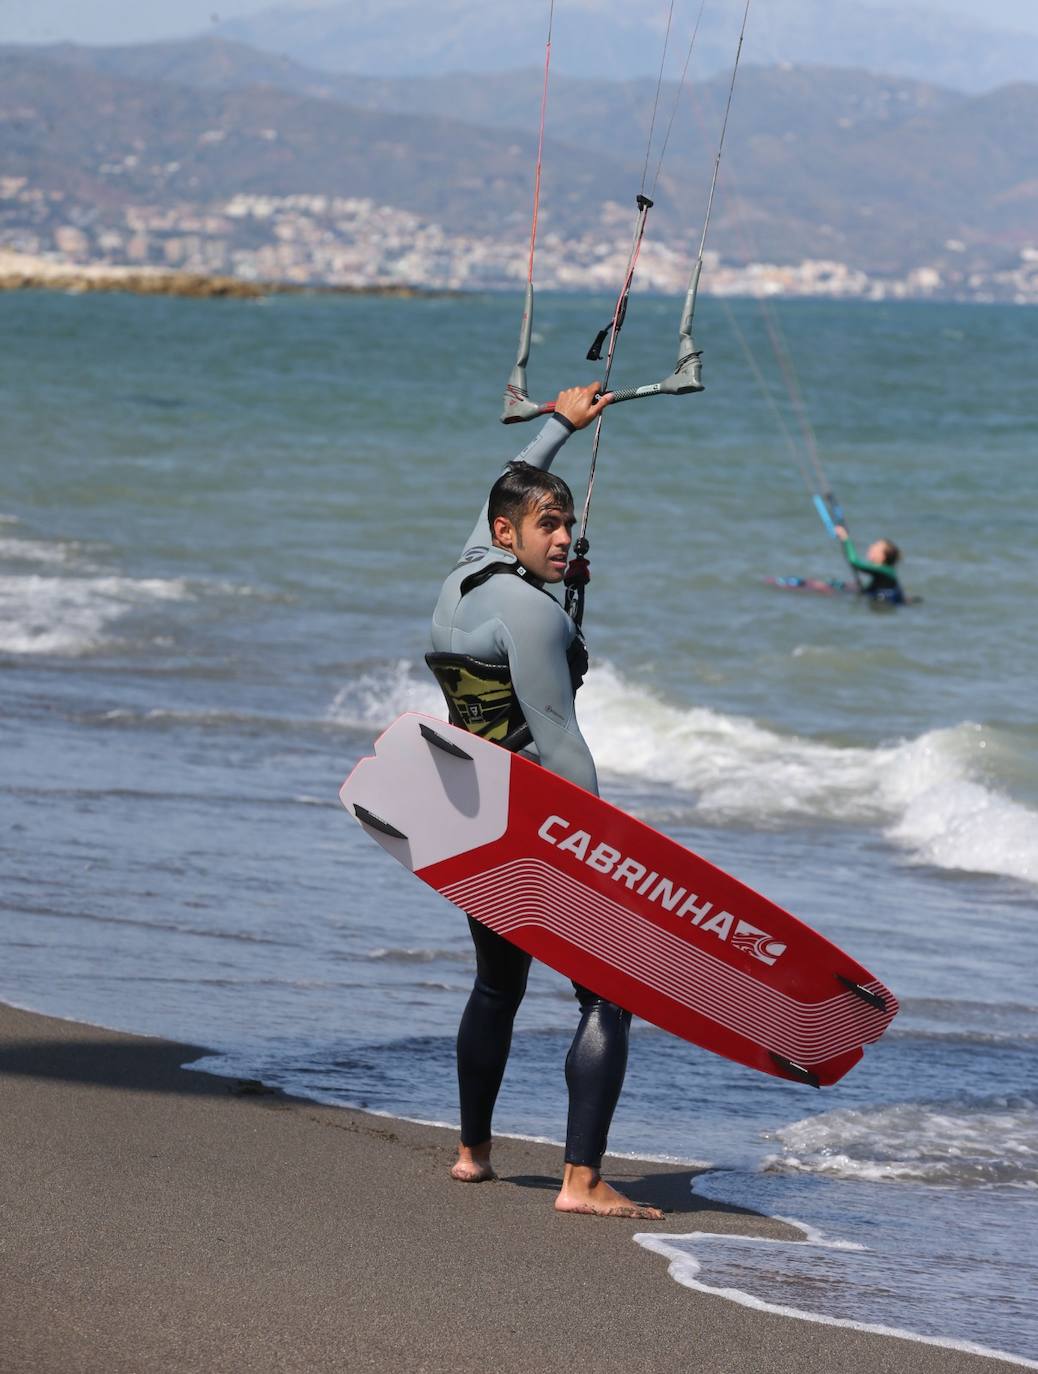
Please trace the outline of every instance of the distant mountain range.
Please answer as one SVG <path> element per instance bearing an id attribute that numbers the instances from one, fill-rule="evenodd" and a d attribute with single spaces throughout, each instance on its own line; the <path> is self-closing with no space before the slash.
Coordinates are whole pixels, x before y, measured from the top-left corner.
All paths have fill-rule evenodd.
<path id="1" fill-rule="evenodd" d="M 455 72 L 504 72 L 534 64 L 543 52 L 548 11 L 547 3 L 508 5 L 466 0 L 342 0 L 331 4 L 286 4 L 217 25 L 217 34 L 328 71 L 394 76 L 437 76 Z M 835 3 L 831 0 L 757 0 L 750 12 L 745 51 L 747 61 L 760 65 L 791 64 L 853 67 L 978 93 L 1009 82 L 1038 80 L 1038 36 L 1008 32 L 992 22 L 981 5 L 969 20 L 912 5 Z M 668 6 L 617 0 L 568 0 L 555 6 L 553 59 L 558 72 L 602 81 L 621 81 L 657 73 Z M 731 65 L 743 6 L 742 0 L 706 0 L 697 39 L 693 70 L 700 76 L 715 74 Z M 698 0 L 679 0 L 675 7 L 671 47 L 671 71 L 678 72 L 699 7 Z"/>
<path id="2" fill-rule="evenodd" d="M 89 219 L 128 204 L 210 206 L 236 192 L 366 197 L 434 220 L 452 232 L 522 235 L 528 222 L 540 77 L 536 71 L 417 80 L 328 75 L 221 39 L 122 48 L 0 48 L 0 176 L 23 177 L 45 192 L 64 192 Z M 834 258 L 872 272 L 895 273 L 918 264 L 968 260 L 986 268 L 1010 261 L 1026 246 L 1038 247 L 1038 184 L 1034 142 L 1038 119 L 1038 85 L 1018 84 L 973 97 L 917 81 L 849 70 L 749 67 L 740 74 L 711 241 L 727 260 Z M 590 82 L 561 76 L 553 82 L 542 202 L 545 228 L 567 236 L 595 227 L 613 204 L 630 205 L 640 182 L 654 81 Z M 726 90 L 725 77 L 697 86 L 679 105 L 653 217 L 653 234 L 686 246 L 698 235 Z M 662 93 L 667 112 L 675 87 Z"/>

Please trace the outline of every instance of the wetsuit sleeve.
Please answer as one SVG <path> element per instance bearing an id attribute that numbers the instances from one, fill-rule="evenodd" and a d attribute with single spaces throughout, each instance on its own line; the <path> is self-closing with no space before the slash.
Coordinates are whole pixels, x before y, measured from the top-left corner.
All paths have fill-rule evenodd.
<path id="1" fill-rule="evenodd" d="M 507 656 L 513 686 L 543 766 L 597 795 L 597 775 L 593 759 L 577 723 L 567 652 L 571 637 L 570 623 L 552 599 L 535 592 L 513 578 L 495 578 L 509 601 L 499 622 L 500 646 Z"/>
<path id="2" fill-rule="evenodd" d="M 561 416 L 551 416 L 534 438 L 512 461 L 522 461 L 538 469 L 547 470 L 573 431 L 573 426 Z M 490 537 L 488 522 L 488 502 L 485 502 L 474 527 L 463 549 L 463 557 L 474 549 L 484 549 L 489 545 Z"/>
<path id="3" fill-rule="evenodd" d="M 890 579 L 894 582 L 898 581 L 896 572 L 891 565 L 873 563 L 860 557 L 850 537 L 843 541 L 843 549 L 845 557 L 852 568 L 869 575 L 879 575 Z"/>

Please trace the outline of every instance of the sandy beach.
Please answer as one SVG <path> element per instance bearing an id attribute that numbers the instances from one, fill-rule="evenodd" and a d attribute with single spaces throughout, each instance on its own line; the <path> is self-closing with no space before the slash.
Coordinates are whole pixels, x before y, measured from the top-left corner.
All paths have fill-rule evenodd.
<path id="1" fill-rule="evenodd" d="M 734 1232 L 794 1238 L 785 1224 L 690 1197 L 688 1169 L 624 1159 L 606 1161 L 608 1174 L 634 1196 L 667 1208 L 665 1221 L 650 1223 L 555 1215 L 551 1205 L 562 1162 L 558 1147 L 505 1139 L 497 1147 L 498 1182 L 473 1188 L 448 1179 L 454 1132 L 295 1100 L 181 1067 L 205 1052 L 197 1047 L 111 1032 L 0 1006 L 0 1156 L 3 1182 L 0 1245 L 0 1366 L 6 1373 L 277 1370 L 542 1371 L 602 1370 L 759 1372 L 993 1374 L 1019 1365 L 934 1346 L 766 1314 L 681 1286 L 668 1276 L 665 1261 L 632 1242 L 634 1233 Z"/>

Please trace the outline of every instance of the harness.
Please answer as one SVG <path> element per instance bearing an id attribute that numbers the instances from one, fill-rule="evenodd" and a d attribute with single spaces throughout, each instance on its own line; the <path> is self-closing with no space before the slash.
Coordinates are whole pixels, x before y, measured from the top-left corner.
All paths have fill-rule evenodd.
<path id="1" fill-rule="evenodd" d="M 443 652 L 430 652 L 424 656 L 444 695 L 451 723 L 515 753 L 532 743 L 532 734 L 514 689 L 508 664 L 489 663 L 469 655 Z M 519 563 L 496 562 L 464 579 L 459 589 L 462 597 L 495 575 L 509 574 L 529 579 L 528 571 Z M 588 653 L 579 627 L 566 655 L 574 694 L 581 686 L 588 667 Z M 528 580 L 528 585 L 550 596 L 536 581 Z"/>

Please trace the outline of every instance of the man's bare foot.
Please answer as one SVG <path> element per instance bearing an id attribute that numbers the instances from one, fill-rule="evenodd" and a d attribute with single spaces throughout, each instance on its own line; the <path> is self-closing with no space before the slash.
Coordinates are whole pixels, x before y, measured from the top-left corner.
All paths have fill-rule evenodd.
<path id="1" fill-rule="evenodd" d="M 490 1161 L 492 1142 L 488 1141 L 476 1147 L 468 1147 L 462 1144 L 458 1145 L 458 1158 L 450 1171 L 451 1177 L 457 1181 L 475 1183 L 494 1180 L 497 1176 L 492 1167 Z"/>
<path id="2" fill-rule="evenodd" d="M 664 1214 L 659 1208 L 634 1202 L 604 1181 L 596 1168 L 566 1164 L 562 1187 L 554 1205 L 557 1211 L 649 1220 L 661 1219 Z"/>

